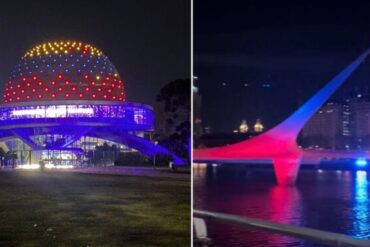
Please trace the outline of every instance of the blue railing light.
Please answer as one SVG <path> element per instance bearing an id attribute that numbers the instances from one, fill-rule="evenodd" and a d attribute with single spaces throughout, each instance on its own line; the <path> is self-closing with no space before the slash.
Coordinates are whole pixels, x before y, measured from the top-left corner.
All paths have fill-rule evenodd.
<path id="1" fill-rule="evenodd" d="M 355 165 L 358 167 L 364 168 L 365 167 L 368 165 L 368 161 L 364 158 L 357 158 L 355 161 Z"/>

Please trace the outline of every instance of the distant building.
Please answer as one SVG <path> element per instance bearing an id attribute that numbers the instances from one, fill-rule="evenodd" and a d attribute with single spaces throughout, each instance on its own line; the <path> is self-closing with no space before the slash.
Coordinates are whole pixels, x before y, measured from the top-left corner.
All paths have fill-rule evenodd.
<path id="1" fill-rule="evenodd" d="M 260 119 L 257 119 L 255 124 L 254 125 L 254 131 L 255 133 L 259 133 L 263 132 L 264 128 L 264 127 Z"/>
<path id="2" fill-rule="evenodd" d="M 349 135 L 348 124 L 348 119 L 344 122 L 344 113 L 346 108 L 344 104 L 340 102 L 328 102 L 313 116 L 307 124 L 302 131 L 301 136 L 304 141 L 305 139 L 305 146 L 310 146 L 315 145 L 326 148 L 334 148 L 338 146 L 343 146 L 342 139 L 343 134 Z"/>
<path id="3" fill-rule="evenodd" d="M 212 129 L 210 125 L 209 125 L 205 127 L 204 128 L 204 134 L 211 134 L 212 133 Z"/>
<path id="4" fill-rule="evenodd" d="M 247 124 L 246 120 L 242 120 L 242 122 L 239 127 L 239 132 L 242 133 L 247 133 L 249 129 L 248 125 Z"/>
<path id="5" fill-rule="evenodd" d="M 358 94 L 356 97 L 349 101 L 349 107 L 351 111 L 352 136 L 353 136 L 355 143 L 358 148 L 366 147 L 370 147 L 370 95 L 364 95 Z"/>
<path id="6" fill-rule="evenodd" d="M 199 137 L 203 134 L 202 119 L 201 114 L 202 98 L 200 94 L 199 95 L 199 90 L 197 86 L 195 85 L 198 79 L 198 77 L 194 76 L 193 79 L 193 85 L 194 85 L 192 89 L 193 95 L 193 132 L 194 138 L 198 138 Z"/>
<path id="7" fill-rule="evenodd" d="M 356 93 L 356 94 L 346 97 L 344 101 L 338 102 L 329 102 L 322 107 L 312 118 L 303 129 L 300 136 L 300 140 L 303 147 L 315 146 L 315 147 L 347 149 L 366 149 L 370 148 L 370 94 Z"/>

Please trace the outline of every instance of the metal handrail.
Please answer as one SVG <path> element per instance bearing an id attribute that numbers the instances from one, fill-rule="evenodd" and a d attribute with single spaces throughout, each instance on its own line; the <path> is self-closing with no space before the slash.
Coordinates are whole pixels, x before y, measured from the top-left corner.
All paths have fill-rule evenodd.
<path id="1" fill-rule="evenodd" d="M 193 213 L 194 217 L 197 217 L 225 223 L 244 226 L 248 227 L 286 235 L 300 238 L 306 240 L 329 246 L 342 247 L 370 247 L 370 240 L 365 240 L 357 239 L 341 234 L 335 233 L 303 227 L 277 223 L 270 221 L 253 218 L 239 216 L 228 214 L 199 210 L 194 210 Z"/>

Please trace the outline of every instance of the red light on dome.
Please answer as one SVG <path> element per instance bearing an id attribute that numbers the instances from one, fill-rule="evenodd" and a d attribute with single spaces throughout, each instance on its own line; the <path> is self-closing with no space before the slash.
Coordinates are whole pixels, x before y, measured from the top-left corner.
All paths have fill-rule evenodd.
<path id="1" fill-rule="evenodd" d="M 10 97 L 13 102 L 19 102 L 23 100 L 27 102 L 34 101 L 52 100 L 67 98 L 70 100 L 94 99 L 95 100 L 117 100 L 122 97 L 124 101 L 125 96 L 119 94 L 124 89 L 124 85 L 119 85 L 120 79 L 118 72 L 114 70 L 114 66 L 110 62 L 100 51 L 91 46 L 80 43 L 63 41 L 63 42 L 48 43 L 37 46 L 25 55 L 25 61 L 21 61 L 12 77 L 5 82 L 3 101 L 10 102 Z M 80 53 L 74 58 L 75 53 Z M 79 56 L 84 52 L 85 56 Z M 117 90 L 114 89 L 121 88 Z"/>

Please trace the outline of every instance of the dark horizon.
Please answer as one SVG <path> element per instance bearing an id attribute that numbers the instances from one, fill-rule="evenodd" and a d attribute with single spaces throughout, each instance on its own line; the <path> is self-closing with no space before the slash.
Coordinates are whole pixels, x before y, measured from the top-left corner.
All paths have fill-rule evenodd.
<path id="1" fill-rule="evenodd" d="M 40 43 L 56 40 L 75 40 L 89 43 L 103 51 L 116 67 L 124 81 L 128 100 L 152 105 L 155 101 L 156 96 L 165 84 L 175 80 L 190 77 L 190 2 L 185 0 L 177 1 L 163 0 L 159 2 L 135 1 L 128 2 L 116 1 L 105 2 L 101 1 L 86 2 L 66 1 L 61 2 L 27 1 L 19 1 L 2 3 L 0 11 L 0 30 L 3 37 L 0 41 L 0 88 L 3 89 L 11 71 L 27 50 Z"/>
<path id="2" fill-rule="evenodd" d="M 241 3 L 237 1 L 224 5 L 208 1 L 196 2 L 194 6 L 194 74 L 199 77 L 198 86 L 203 99 L 202 118 L 204 125 L 210 125 L 214 132 L 230 132 L 238 126 L 243 119 L 247 120 L 249 125 L 253 124 L 256 118 L 261 118 L 266 128 L 271 128 L 289 115 L 366 49 L 370 44 L 370 18 L 367 14 L 370 10 L 370 3 L 363 1 L 279 1 L 251 1 Z M 340 98 L 345 91 L 366 87 L 370 78 L 369 62 L 365 62 L 333 97 Z"/>

